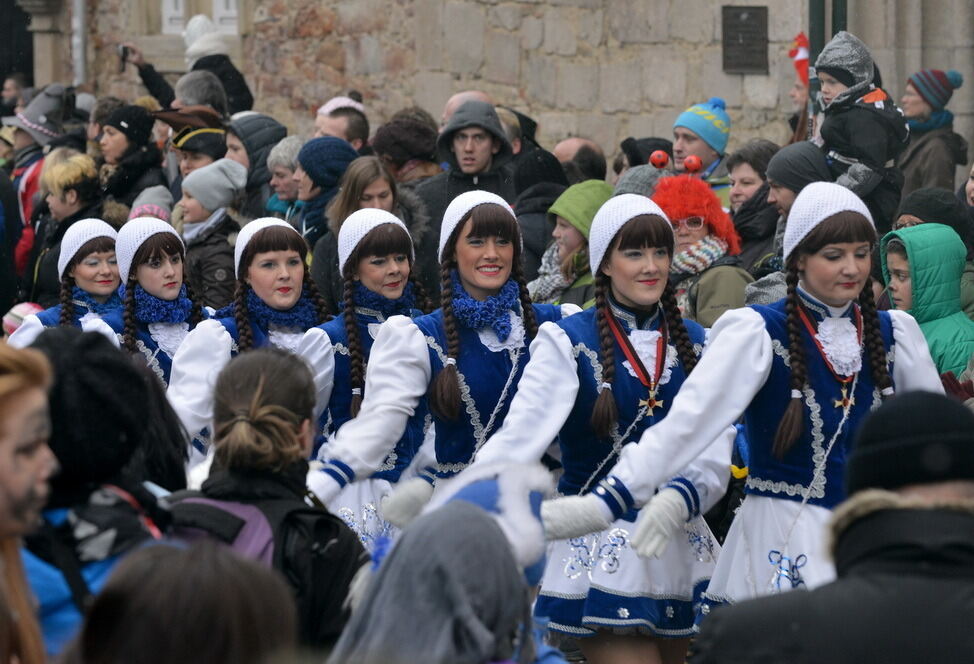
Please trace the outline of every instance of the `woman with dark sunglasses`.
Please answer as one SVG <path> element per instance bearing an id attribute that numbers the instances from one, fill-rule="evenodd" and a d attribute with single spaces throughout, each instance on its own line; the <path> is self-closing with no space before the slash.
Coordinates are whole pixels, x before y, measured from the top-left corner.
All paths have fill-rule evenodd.
<path id="1" fill-rule="evenodd" d="M 745 285 L 754 280 L 740 264 L 740 239 L 730 217 L 722 208 L 719 200 L 706 183 L 690 176 L 676 176 L 660 179 L 653 199 L 667 215 L 674 228 L 675 246 L 670 275 L 670 282 L 674 289 L 682 316 L 709 329 L 726 310 L 743 307 Z"/>

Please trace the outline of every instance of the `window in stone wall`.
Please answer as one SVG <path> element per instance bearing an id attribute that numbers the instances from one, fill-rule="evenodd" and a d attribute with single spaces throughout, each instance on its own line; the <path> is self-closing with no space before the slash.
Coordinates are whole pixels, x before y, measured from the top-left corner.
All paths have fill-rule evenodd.
<path id="1" fill-rule="evenodd" d="M 185 24 L 185 4 L 184 0 L 162 0 L 161 15 L 162 13 L 162 34 L 169 34 L 178 35 L 183 32 Z"/>
<path id="2" fill-rule="evenodd" d="M 238 13 L 237 0 L 212 0 L 213 4 L 213 10 L 212 17 L 220 32 L 228 34 L 238 34 Z"/>
<path id="3" fill-rule="evenodd" d="M 198 14 L 204 14 L 210 16 L 221 33 L 237 35 L 241 32 L 239 22 L 238 0 L 159 0 L 161 8 L 161 33 L 165 35 L 181 35 L 189 17 Z"/>

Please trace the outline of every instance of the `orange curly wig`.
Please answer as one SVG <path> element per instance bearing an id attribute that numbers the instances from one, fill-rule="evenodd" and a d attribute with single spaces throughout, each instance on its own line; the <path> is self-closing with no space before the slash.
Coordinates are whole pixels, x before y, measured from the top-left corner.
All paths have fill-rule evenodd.
<path id="1" fill-rule="evenodd" d="M 740 253 L 740 238 L 729 215 L 723 210 L 719 199 L 707 183 L 700 179 L 689 175 L 679 175 L 660 179 L 652 199 L 666 214 L 670 220 L 677 220 L 695 216 L 699 216 L 704 218 L 711 233 L 728 243 L 728 255 L 736 255 Z"/>

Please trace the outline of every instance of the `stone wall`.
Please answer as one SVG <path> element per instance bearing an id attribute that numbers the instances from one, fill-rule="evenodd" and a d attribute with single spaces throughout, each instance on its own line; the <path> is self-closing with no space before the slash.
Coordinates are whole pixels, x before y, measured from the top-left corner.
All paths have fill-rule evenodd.
<path id="1" fill-rule="evenodd" d="M 364 92 L 373 128 L 398 109 L 416 102 L 438 118 L 447 96 L 460 89 L 483 88 L 499 102 L 527 113 L 539 121 L 541 142 L 548 146 L 568 135 L 584 135 L 599 141 L 611 155 L 625 136 L 670 136 L 673 118 L 688 105 L 716 95 L 726 99 L 733 124 L 731 149 L 756 135 L 783 141 L 787 138 L 788 92 L 795 74 L 787 53 L 792 37 L 807 26 L 808 0 L 777 0 L 769 5 L 769 75 L 727 75 L 721 67 L 720 4 L 761 5 L 754 0 L 535 0 L 239 0 L 244 34 L 234 48 L 234 59 L 245 74 L 261 110 L 277 117 L 298 134 L 310 133 L 314 109 L 329 97 L 353 88 Z M 968 75 L 968 84 L 958 92 L 951 106 L 958 114 L 958 125 L 974 143 L 974 38 L 967 28 L 974 20 L 974 0 L 922 0 L 916 3 L 852 0 L 848 25 L 873 47 L 892 95 L 899 98 L 906 75 L 922 66 L 955 67 Z M 125 37 L 147 45 L 147 54 L 175 77 L 181 65 L 181 39 L 139 34 L 146 0 L 95 0 L 90 3 L 89 63 L 98 91 L 131 97 L 138 80 L 131 70 L 119 76 L 113 45 Z"/>

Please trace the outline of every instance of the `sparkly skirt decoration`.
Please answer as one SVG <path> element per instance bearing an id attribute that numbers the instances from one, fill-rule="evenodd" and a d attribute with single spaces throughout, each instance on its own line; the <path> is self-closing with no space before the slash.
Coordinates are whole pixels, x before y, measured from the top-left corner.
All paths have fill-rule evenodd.
<path id="1" fill-rule="evenodd" d="M 832 512 L 825 508 L 795 501 L 748 494 L 739 509 L 726 538 L 717 566 L 705 595 L 699 619 L 704 619 L 714 606 L 797 589 L 812 589 L 835 579 L 834 563 L 827 551 L 828 527 Z"/>
<path id="2" fill-rule="evenodd" d="M 695 618 L 703 593 L 713 572 L 720 548 L 703 519 L 698 517 L 686 525 L 684 531 L 673 537 L 661 558 L 644 558 L 637 555 L 629 542 L 635 523 L 622 519 L 617 520 L 607 530 L 581 537 L 551 542 L 548 551 L 548 561 L 535 609 L 536 617 L 548 620 L 548 628 L 557 635 L 579 638 L 594 636 L 597 630 L 625 633 L 641 633 L 664 638 L 682 638 L 693 634 Z"/>
<path id="3" fill-rule="evenodd" d="M 327 504 L 328 510 L 343 520 L 359 537 L 363 545 L 370 555 L 374 552 L 377 540 L 381 538 L 393 539 L 398 532 L 397 528 L 381 517 L 381 500 L 392 492 L 393 487 L 387 480 L 371 478 L 360 481 L 352 482 L 343 488 L 338 495 Z"/>

